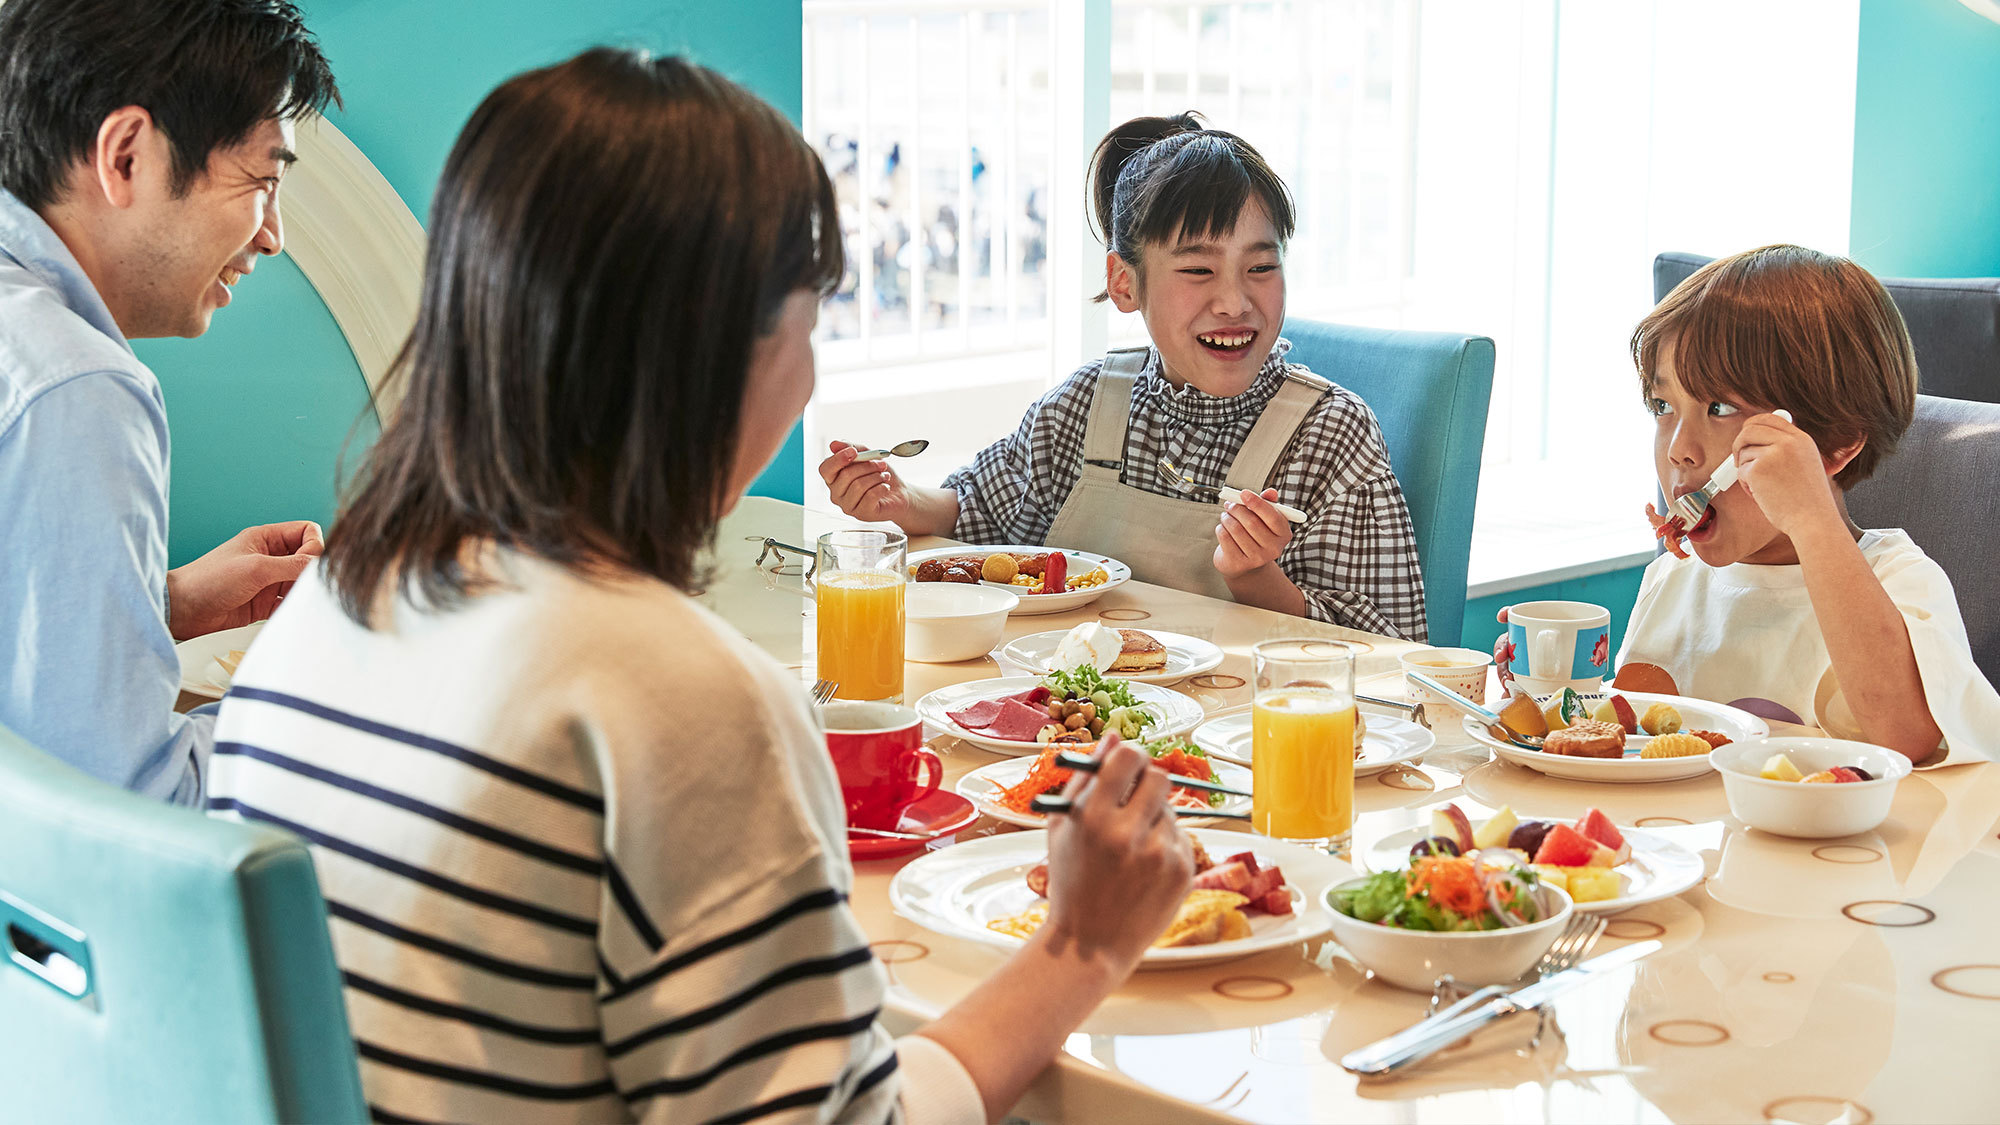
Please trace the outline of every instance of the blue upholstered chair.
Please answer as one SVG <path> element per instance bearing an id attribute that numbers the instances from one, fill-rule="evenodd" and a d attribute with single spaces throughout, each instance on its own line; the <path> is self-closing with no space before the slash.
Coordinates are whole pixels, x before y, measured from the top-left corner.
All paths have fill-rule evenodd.
<path id="1" fill-rule="evenodd" d="M 1289 359 L 1360 395 L 1376 414 L 1410 512 L 1425 582 L 1430 643 L 1454 646 L 1461 632 L 1474 513 L 1495 362 L 1495 343 L 1487 337 L 1355 327 L 1294 317 L 1287 320 L 1282 335 L 1294 344 Z"/>
<path id="2" fill-rule="evenodd" d="M 367 1121 L 321 894 L 306 847 L 271 829 L 217 821 L 106 786 L 0 729 L 0 1118 L 14 1121 L 133 1122 Z"/>
<path id="3" fill-rule="evenodd" d="M 1994 567 L 1993 530 L 2000 517 L 2000 404 L 1919 395 L 1913 422 L 1893 453 L 1847 495 L 1850 515 L 1863 528 L 1902 528 L 1946 573 L 1952 583 L 1977 664 L 1988 680 L 2000 686 L 2000 572 Z"/>

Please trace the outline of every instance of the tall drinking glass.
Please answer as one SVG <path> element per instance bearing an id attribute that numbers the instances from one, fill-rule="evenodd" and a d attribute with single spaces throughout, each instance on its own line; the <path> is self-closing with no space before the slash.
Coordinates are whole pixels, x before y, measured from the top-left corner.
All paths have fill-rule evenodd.
<path id="1" fill-rule="evenodd" d="M 1317 639 L 1287 639 L 1262 642 L 1253 648 L 1253 776 L 1252 829 L 1258 833 L 1327 851 L 1345 852 L 1349 846 L 1353 815 L 1356 710 L 1352 652 L 1339 642 Z"/>
<path id="2" fill-rule="evenodd" d="M 819 678 L 838 683 L 836 698 L 848 700 L 902 702 L 904 690 L 905 595 L 907 539 L 902 533 L 876 530 L 845 530 L 823 534 L 817 541 L 816 593 L 817 615 L 817 669 Z"/>

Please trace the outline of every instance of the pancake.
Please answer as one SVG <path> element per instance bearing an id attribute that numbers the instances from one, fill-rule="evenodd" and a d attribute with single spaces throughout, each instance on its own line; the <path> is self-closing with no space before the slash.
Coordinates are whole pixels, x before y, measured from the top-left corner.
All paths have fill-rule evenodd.
<path id="1" fill-rule="evenodd" d="M 1112 675 L 1123 673 L 1143 673 L 1163 671 L 1166 665 L 1167 651 L 1164 645 L 1148 634 L 1138 630 L 1118 629 L 1123 644 L 1119 656 L 1106 673 Z"/>

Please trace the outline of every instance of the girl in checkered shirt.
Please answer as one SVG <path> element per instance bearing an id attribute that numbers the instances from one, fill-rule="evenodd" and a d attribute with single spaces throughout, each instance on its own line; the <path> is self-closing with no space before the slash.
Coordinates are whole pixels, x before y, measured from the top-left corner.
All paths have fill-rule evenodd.
<path id="1" fill-rule="evenodd" d="M 1144 318 L 1151 346 L 1114 351 L 1082 367 L 1031 406 L 1017 429 L 934 489 L 909 485 L 884 461 L 856 461 L 860 447 L 835 441 L 819 469 L 834 502 L 851 517 L 896 523 L 912 535 L 946 535 L 969 543 L 1049 545 L 1118 557 L 1145 581 L 1387 635 L 1426 639 L 1422 582 L 1410 519 L 1376 420 L 1360 398 L 1284 358 L 1291 344 L 1277 336 L 1285 315 L 1284 251 L 1295 227 L 1291 193 L 1252 146 L 1189 114 L 1127 121 L 1099 143 L 1090 172 L 1095 219 L 1108 247 L 1104 299 Z M 1242 490 L 1239 498 L 1221 501 L 1220 485 Z M 1295 524 L 1280 505 L 1305 516 Z"/>

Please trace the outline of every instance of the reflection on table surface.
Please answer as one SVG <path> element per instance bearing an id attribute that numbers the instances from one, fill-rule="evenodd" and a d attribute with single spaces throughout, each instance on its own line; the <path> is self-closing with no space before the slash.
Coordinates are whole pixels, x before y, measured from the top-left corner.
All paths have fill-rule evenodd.
<path id="1" fill-rule="evenodd" d="M 1507 1019 L 1395 1078 L 1359 1080 L 1334 1060 L 1421 1018 L 1429 998 L 1373 981 L 1330 940 L 1205 968 L 1141 972 L 1097 1011 L 1015 1112 L 1045 1121 L 1796 1121 L 1992 1121 L 2000 1110 L 2000 938 L 2000 768 L 1983 762 L 1920 772 L 1901 783 L 1890 818 L 1874 832 L 1835 841 L 1796 841 L 1751 830 L 1730 818 L 1718 777 L 1628 786 L 1558 780 L 1498 761 L 1451 724 L 1438 724 L 1438 745 L 1419 762 L 1356 781 L 1355 857 L 1388 834 L 1427 823 L 1431 807 L 1453 800 L 1475 817 L 1507 804 L 1524 817 L 1571 818 L 1596 805 L 1618 823 L 1654 830 L 1702 856 L 1708 876 L 1692 891 L 1615 915 L 1596 953 L 1657 936 L 1664 951 L 1558 998 L 1550 1031 L 1532 1052 L 1533 1016 Z M 1322 635 L 1354 645 L 1360 691 L 1402 699 L 1397 657 L 1417 646 L 1134 582 L 1072 613 L 1011 618 L 1007 639 L 1096 619 L 1206 638 L 1227 653 L 1215 672 L 1175 686 L 1213 715 L 1249 706 L 1249 647 L 1271 636 Z M 771 500 L 749 499 L 721 526 L 708 605 L 810 682 L 813 668 L 813 609 L 793 560 L 778 573 L 752 565 L 764 535 L 801 545 L 848 520 Z M 857 863 L 853 906 L 893 980 L 887 1019 L 904 1031 L 949 1006 L 992 970 L 1003 954 L 925 930 L 892 913 L 887 885 L 907 857 Z M 908 665 L 908 700 L 954 683 L 1022 672 L 989 658 L 952 665 Z M 946 766 L 947 782 L 1003 757 L 943 735 L 930 740 Z M 1022 830 L 983 819 L 958 838 Z"/>

